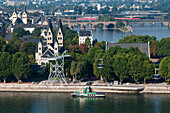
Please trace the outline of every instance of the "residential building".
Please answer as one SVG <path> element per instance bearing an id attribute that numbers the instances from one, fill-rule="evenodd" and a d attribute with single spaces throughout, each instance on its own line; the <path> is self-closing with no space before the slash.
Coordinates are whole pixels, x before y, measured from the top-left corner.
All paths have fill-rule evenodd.
<path id="1" fill-rule="evenodd" d="M 88 30 L 80 30 L 79 33 L 79 45 L 82 44 L 84 44 L 87 37 L 88 38 L 89 38 L 92 46 L 93 41 L 93 37 L 92 32 L 91 30 L 87 31 Z"/>

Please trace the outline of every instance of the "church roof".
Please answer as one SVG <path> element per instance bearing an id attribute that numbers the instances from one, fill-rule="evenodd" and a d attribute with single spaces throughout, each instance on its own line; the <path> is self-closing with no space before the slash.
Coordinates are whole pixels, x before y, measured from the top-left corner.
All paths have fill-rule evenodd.
<path id="1" fill-rule="evenodd" d="M 63 28 L 62 23 L 60 18 L 58 22 L 57 33 L 58 33 L 60 27 L 63 34 Z"/>
<path id="2" fill-rule="evenodd" d="M 87 30 L 80 30 L 79 32 L 79 36 L 92 36 L 92 35 L 91 31 Z"/>
<path id="3" fill-rule="evenodd" d="M 53 27 L 51 21 L 52 20 L 48 20 L 47 32 L 48 34 L 48 30 L 51 29 L 52 35 L 54 35 L 53 31 Z"/>
<path id="4" fill-rule="evenodd" d="M 36 24 L 40 21 L 43 23 L 45 21 L 45 17 L 44 16 L 41 16 L 37 17 L 33 17 L 33 21 L 35 25 Z"/>
<path id="5" fill-rule="evenodd" d="M 54 54 L 53 55 L 54 52 L 50 49 L 46 48 L 48 49 L 43 53 L 44 54 L 40 57 L 45 58 L 49 58 L 53 56 Z"/>
<path id="6" fill-rule="evenodd" d="M 24 6 L 24 11 L 23 12 L 27 13 L 26 8 L 26 6 Z"/>
<path id="7" fill-rule="evenodd" d="M 22 18 L 17 18 L 17 21 L 16 19 L 15 24 L 22 24 L 24 22 L 20 19 Z"/>
<path id="8" fill-rule="evenodd" d="M 33 28 L 37 27 L 33 24 L 24 24 L 22 23 L 18 24 L 18 23 L 14 25 L 13 28 L 18 27 L 16 26 L 20 26 L 24 28 Z"/>
<path id="9" fill-rule="evenodd" d="M 7 41 L 12 38 L 13 34 L 7 34 L 4 39 Z"/>
<path id="10" fill-rule="evenodd" d="M 146 54 L 148 57 L 149 55 L 149 51 L 150 47 L 149 49 L 148 46 L 149 48 L 148 43 L 109 43 L 105 46 L 107 46 L 107 50 L 108 49 L 112 47 L 118 46 L 122 48 L 125 48 L 136 47 L 142 52 Z"/>
<path id="11" fill-rule="evenodd" d="M 16 8 L 16 6 L 14 6 L 14 12 L 17 13 Z"/>

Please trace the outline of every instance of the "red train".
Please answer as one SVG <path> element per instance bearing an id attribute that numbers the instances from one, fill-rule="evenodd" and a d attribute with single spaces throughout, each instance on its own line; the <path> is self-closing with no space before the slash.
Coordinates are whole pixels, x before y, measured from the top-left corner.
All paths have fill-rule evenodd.
<path id="1" fill-rule="evenodd" d="M 139 20 L 141 18 L 114 18 L 117 20 Z"/>

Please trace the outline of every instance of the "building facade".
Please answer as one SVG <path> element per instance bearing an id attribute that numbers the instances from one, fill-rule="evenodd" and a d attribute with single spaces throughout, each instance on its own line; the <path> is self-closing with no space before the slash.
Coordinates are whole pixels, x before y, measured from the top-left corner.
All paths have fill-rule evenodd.
<path id="1" fill-rule="evenodd" d="M 79 45 L 82 44 L 84 44 L 87 37 L 88 38 L 89 38 L 92 46 L 93 41 L 93 37 L 91 29 L 90 31 L 84 30 L 80 30 L 79 33 Z"/>

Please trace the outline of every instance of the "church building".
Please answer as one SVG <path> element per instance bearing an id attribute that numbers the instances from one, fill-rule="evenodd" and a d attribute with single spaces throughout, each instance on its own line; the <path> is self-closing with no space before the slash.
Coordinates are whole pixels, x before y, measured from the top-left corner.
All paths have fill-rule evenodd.
<path id="1" fill-rule="evenodd" d="M 48 24 L 46 36 L 48 38 L 42 39 L 41 38 L 39 42 L 38 43 L 38 47 L 36 48 L 35 55 L 37 64 L 40 65 L 43 63 L 47 63 L 48 62 L 47 59 L 52 57 L 53 56 L 57 53 L 62 51 L 63 47 L 63 29 L 62 25 L 61 20 L 59 20 L 57 29 L 56 33 L 57 31 L 57 35 L 58 36 L 54 37 L 54 33 L 52 24 L 50 20 L 49 19 Z"/>
<path id="2" fill-rule="evenodd" d="M 24 11 L 20 14 L 21 13 L 17 13 L 16 8 L 17 7 L 14 7 L 14 11 L 11 18 L 12 24 L 13 25 L 17 24 L 15 23 L 19 23 L 22 24 L 20 23 L 27 24 L 27 16 L 26 7 L 24 7 Z"/>

